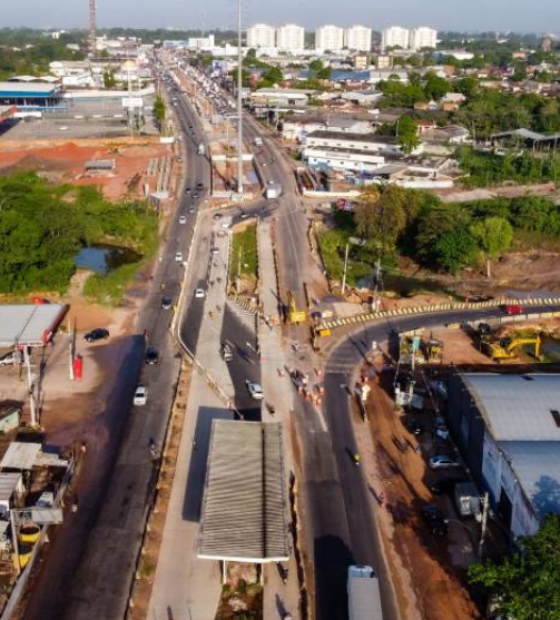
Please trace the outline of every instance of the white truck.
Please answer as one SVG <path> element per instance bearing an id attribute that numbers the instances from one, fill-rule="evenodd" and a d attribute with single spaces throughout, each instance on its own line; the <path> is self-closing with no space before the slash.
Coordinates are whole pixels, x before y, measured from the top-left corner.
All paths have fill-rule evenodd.
<path id="1" fill-rule="evenodd" d="M 282 187 L 281 185 L 277 183 L 273 183 L 273 184 L 267 186 L 265 190 L 265 197 L 268 199 L 272 199 L 280 197 L 282 193 Z"/>
<path id="2" fill-rule="evenodd" d="M 348 612 L 349 620 L 382 620 L 383 617 L 381 604 L 379 582 L 371 566 L 357 566 L 353 565 L 348 568 L 348 579 L 347 583 L 348 599 Z"/>
<path id="3" fill-rule="evenodd" d="M 198 148 L 198 155 L 202 155 L 201 156 L 205 155 L 206 150 L 205 145 L 204 143 L 199 143 Z"/>

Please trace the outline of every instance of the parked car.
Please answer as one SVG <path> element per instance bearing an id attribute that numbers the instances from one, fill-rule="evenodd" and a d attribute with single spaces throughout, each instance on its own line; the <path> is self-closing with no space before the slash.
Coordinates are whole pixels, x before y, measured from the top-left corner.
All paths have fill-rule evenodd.
<path id="1" fill-rule="evenodd" d="M 175 259 L 176 262 L 183 262 L 183 254 L 181 251 L 177 251 L 179 252 L 176 252 Z"/>
<path id="2" fill-rule="evenodd" d="M 100 340 L 104 340 L 108 339 L 110 334 L 108 330 L 103 328 L 95 328 L 86 334 L 84 338 L 88 343 L 92 343 Z"/>
<path id="3" fill-rule="evenodd" d="M 147 388 L 143 385 L 138 385 L 135 391 L 133 401 L 134 406 L 142 406 L 146 405 L 147 401 Z"/>
<path id="4" fill-rule="evenodd" d="M 222 343 L 220 350 L 221 355 L 225 362 L 229 362 L 233 360 L 233 354 L 230 346 L 226 343 Z"/>
<path id="5" fill-rule="evenodd" d="M 258 383 L 250 381 L 251 380 L 246 380 L 246 386 L 249 393 L 252 399 L 257 400 L 264 400 L 264 394 L 262 388 Z"/>
<path id="6" fill-rule="evenodd" d="M 200 299 L 205 298 L 206 294 L 206 291 L 202 288 L 198 288 L 196 289 L 195 290 L 195 298 L 199 298 Z"/>
<path id="7" fill-rule="evenodd" d="M 461 466 L 459 462 L 451 456 L 445 455 L 435 455 L 429 458 L 429 465 L 431 469 L 441 469 L 452 468 Z"/>
<path id="8" fill-rule="evenodd" d="M 173 299 L 169 296 L 163 296 L 161 302 L 161 308 L 165 310 L 168 310 L 172 308 L 173 304 Z"/>
<path id="9" fill-rule="evenodd" d="M 524 311 L 523 307 L 519 305 L 515 304 L 506 304 L 500 307 L 507 315 L 518 315 L 523 313 Z"/>
<path id="10" fill-rule="evenodd" d="M 145 358 L 145 360 L 146 364 L 150 365 L 154 365 L 158 363 L 159 361 L 159 354 L 158 350 L 154 347 L 148 347 L 146 351 Z"/>
<path id="11" fill-rule="evenodd" d="M 431 505 L 426 505 L 422 507 L 422 516 L 424 520 L 430 528 L 432 533 L 437 536 L 444 536 L 448 531 L 448 522 L 444 517 L 442 511 L 437 506 Z"/>

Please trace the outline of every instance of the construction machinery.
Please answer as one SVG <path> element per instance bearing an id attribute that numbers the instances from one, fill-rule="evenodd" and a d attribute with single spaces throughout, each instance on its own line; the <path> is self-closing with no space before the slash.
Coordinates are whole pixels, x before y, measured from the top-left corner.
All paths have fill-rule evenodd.
<path id="1" fill-rule="evenodd" d="M 540 358 L 540 352 L 541 340 L 539 335 L 530 337 L 508 338 L 504 338 L 497 342 L 486 343 L 485 346 L 487 354 L 494 360 L 500 361 L 504 359 L 513 359 L 517 357 L 517 348 L 530 345 L 534 348 L 534 357 L 538 359 Z"/>
<path id="2" fill-rule="evenodd" d="M 305 310 L 298 310 L 295 298 L 292 292 L 288 291 L 287 295 L 288 299 L 288 321 L 292 324 L 296 325 L 306 322 L 307 314 Z"/>
<path id="3" fill-rule="evenodd" d="M 424 345 L 425 353 L 428 362 L 430 362 L 443 359 L 443 342 L 434 338 L 430 338 Z"/>

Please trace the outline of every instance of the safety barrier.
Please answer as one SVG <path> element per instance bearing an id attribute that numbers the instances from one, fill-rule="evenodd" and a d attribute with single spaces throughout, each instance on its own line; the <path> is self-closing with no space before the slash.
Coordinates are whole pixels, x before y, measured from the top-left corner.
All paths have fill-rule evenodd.
<path id="1" fill-rule="evenodd" d="M 473 310 L 491 308 L 495 308 L 506 305 L 512 305 L 535 306 L 560 305 L 560 298 L 552 297 L 550 298 L 535 298 L 520 300 L 513 300 L 503 299 L 480 302 L 452 302 L 444 304 L 398 308 L 393 310 L 390 310 L 359 314 L 348 317 L 322 322 L 315 327 L 315 332 L 318 333 L 322 330 L 329 330 L 386 318 L 411 315 L 428 314 L 453 310 Z M 508 320 L 526 320 L 526 312 L 521 315 L 508 315 Z"/>

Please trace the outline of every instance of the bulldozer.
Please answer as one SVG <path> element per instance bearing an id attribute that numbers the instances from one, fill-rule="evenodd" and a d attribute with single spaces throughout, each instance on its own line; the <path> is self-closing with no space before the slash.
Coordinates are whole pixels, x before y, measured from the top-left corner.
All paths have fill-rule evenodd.
<path id="1" fill-rule="evenodd" d="M 486 350 L 489 356 L 494 360 L 500 361 L 504 359 L 514 359 L 518 356 L 516 352 L 518 348 L 527 345 L 532 345 L 534 348 L 534 357 L 538 359 L 540 358 L 540 352 L 541 340 L 539 335 L 532 337 L 504 338 L 498 342 L 494 342 L 486 343 Z"/>
<path id="2" fill-rule="evenodd" d="M 288 321 L 292 324 L 297 325 L 306 321 L 307 315 L 306 311 L 302 310 L 298 310 L 295 298 L 292 291 L 288 291 L 287 295 L 288 299 Z"/>

